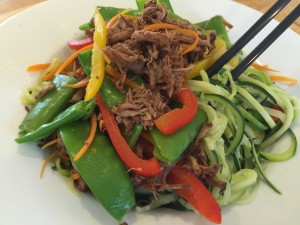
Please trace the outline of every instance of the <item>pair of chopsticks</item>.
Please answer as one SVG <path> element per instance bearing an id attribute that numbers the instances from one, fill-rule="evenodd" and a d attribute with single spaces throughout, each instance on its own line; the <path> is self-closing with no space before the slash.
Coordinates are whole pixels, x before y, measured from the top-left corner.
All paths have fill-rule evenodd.
<path id="1" fill-rule="evenodd" d="M 227 51 L 206 71 L 210 77 L 219 72 L 222 67 L 227 63 L 254 37 L 284 8 L 291 0 L 278 0 L 266 13 L 261 16 L 255 24 L 251 27 L 233 44 L 231 48 Z M 232 75 L 235 80 L 263 53 L 288 27 L 300 16 L 300 3 L 275 29 L 249 54 L 242 60 L 238 66 L 231 71 Z"/>

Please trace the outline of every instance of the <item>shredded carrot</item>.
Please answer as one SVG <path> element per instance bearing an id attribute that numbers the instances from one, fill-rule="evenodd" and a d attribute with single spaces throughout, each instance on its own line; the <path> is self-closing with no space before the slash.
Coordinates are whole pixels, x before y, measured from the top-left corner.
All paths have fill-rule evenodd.
<path id="1" fill-rule="evenodd" d="M 65 85 L 65 87 L 70 88 L 75 88 L 73 89 L 81 88 L 87 86 L 87 85 L 89 81 L 89 80 L 87 77 L 82 80 L 74 84 Z"/>
<path id="2" fill-rule="evenodd" d="M 181 28 L 177 26 L 172 24 L 164 23 L 155 23 L 157 24 L 152 24 L 145 27 L 144 28 L 143 30 L 148 31 L 152 31 L 162 29 L 168 29 L 172 30 L 176 29 L 180 29 Z"/>
<path id="3" fill-rule="evenodd" d="M 261 65 L 257 63 L 254 63 L 250 65 L 259 70 L 273 72 L 280 72 L 277 70 L 275 70 L 269 67 L 269 65 Z"/>
<path id="4" fill-rule="evenodd" d="M 54 70 L 52 70 L 48 73 L 43 76 L 42 79 L 45 80 L 50 80 L 51 79 L 55 76 L 56 70 L 55 68 Z"/>
<path id="5" fill-rule="evenodd" d="M 127 21 L 131 21 L 136 20 L 137 16 L 128 15 L 124 15 L 124 17 Z"/>
<path id="6" fill-rule="evenodd" d="M 80 178 L 81 177 L 79 173 L 74 171 L 74 173 L 72 170 L 71 175 L 72 176 L 70 176 L 72 180 L 76 180 Z"/>
<path id="7" fill-rule="evenodd" d="M 58 152 L 59 151 L 56 151 L 54 152 L 45 159 L 47 160 L 45 160 L 40 173 L 40 178 L 42 178 L 44 172 L 47 165 L 53 158 L 57 156 Z"/>
<path id="8" fill-rule="evenodd" d="M 119 79 L 123 76 L 120 73 L 113 69 L 113 67 L 109 65 L 107 65 L 105 69 L 106 73 L 113 77 L 117 79 Z M 137 89 L 141 87 L 140 85 L 133 81 L 129 79 L 126 79 L 125 82 L 126 85 L 134 89 Z"/>
<path id="9" fill-rule="evenodd" d="M 38 64 L 32 65 L 27 67 L 27 71 L 30 72 L 34 72 L 46 69 L 50 66 L 50 63 L 45 63 L 47 64 Z"/>
<path id="10" fill-rule="evenodd" d="M 53 78 L 55 76 L 61 72 L 68 66 L 69 66 L 78 55 L 79 53 L 93 48 L 93 44 L 89 44 L 91 45 L 86 46 L 75 52 L 56 70 L 53 74 L 52 72 L 43 77 L 44 80 L 49 80 Z"/>
<path id="11" fill-rule="evenodd" d="M 193 50 L 198 44 L 200 39 L 198 33 L 195 31 L 187 29 L 183 29 L 175 25 L 166 23 L 156 23 L 158 24 L 153 24 L 149 25 L 144 28 L 145 31 L 152 31 L 162 29 L 167 29 L 174 30 L 178 32 L 185 33 L 191 35 L 195 37 L 195 39 L 194 43 L 181 52 L 181 55 L 183 55 Z"/>
<path id="12" fill-rule="evenodd" d="M 289 82 L 292 84 L 290 85 L 297 84 L 298 80 L 294 78 L 284 76 L 276 75 L 269 75 L 270 78 L 274 81 Z"/>
<path id="13" fill-rule="evenodd" d="M 50 141 L 42 146 L 41 149 L 43 149 L 43 150 L 54 144 L 58 142 L 58 138 L 55 139 L 51 141 Z"/>
<path id="14" fill-rule="evenodd" d="M 74 161 L 78 160 L 81 156 L 83 156 L 86 151 L 87 151 L 93 140 L 96 132 L 97 124 L 97 117 L 95 113 L 93 113 L 91 117 L 91 126 L 90 133 L 84 144 L 84 145 L 75 156 L 74 159 Z"/>
<path id="15" fill-rule="evenodd" d="M 102 48 L 102 53 L 107 64 L 111 64 L 111 61 L 107 54 L 105 54 L 105 53 Z"/>
<path id="16" fill-rule="evenodd" d="M 185 29 L 178 29 L 179 32 L 186 33 L 195 37 L 195 40 L 193 44 L 188 47 L 183 51 L 182 50 L 181 55 L 183 55 L 193 50 L 198 44 L 200 39 L 198 33 L 196 31 Z"/>
<path id="17" fill-rule="evenodd" d="M 130 9 L 126 9 L 117 14 L 113 17 L 112 18 L 107 24 L 107 28 L 111 28 L 115 23 L 118 19 L 119 17 L 125 14 L 130 11 L 132 10 Z"/>

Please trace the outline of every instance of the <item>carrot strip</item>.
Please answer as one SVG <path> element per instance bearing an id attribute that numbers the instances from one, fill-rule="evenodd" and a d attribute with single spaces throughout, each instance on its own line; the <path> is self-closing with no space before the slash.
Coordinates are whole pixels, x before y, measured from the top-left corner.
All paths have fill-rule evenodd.
<path id="1" fill-rule="evenodd" d="M 50 73 L 43 77 L 44 80 L 49 80 L 53 78 L 55 76 L 61 72 L 68 66 L 69 66 L 78 55 L 79 53 L 93 48 L 93 44 L 91 44 L 87 46 L 82 48 L 79 50 L 75 52 L 60 66 L 54 73 Z"/>
<path id="2" fill-rule="evenodd" d="M 70 88 L 75 88 L 73 89 L 81 88 L 87 86 L 87 85 L 89 81 L 89 80 L 87 77 L 82 80 L 74 84 L 65 85 L 65 87 Z"/>
<path id="3" fill-rule="evenodd" d="M 46 81 L 46 80 L 50 80 L 51 79 L 55 76 L 56 70 L 55 69 L 51 71 L 43 76 L 42 79 Z"/>
<path id="4" fill-rule="evenodd" d="M 198 33 L 195 31 L 187 29 L 183 29 L 175 25 L 166 23 L 156 23 L 158 24 L 153 24 L 149 25 L 144 28 L 145 31 L 152 31 L 162 29 L 167 29 L 174 30 L 178 32 L 185 33 L 191 35 L 195 37 L 195 39 L 194 43 L 181 52 L 181 55 L 184 55 L 193 50 L 198 44 L 200 39 Z"/>
<path id="5" fill-rule="evenodd" d="M 74 161 L 78 160 L 81 156 L 83 156 L 86 151 L 87 151 L 91 144 L 93 140 L 96 133 L 97 123 L 97 117 L 95 113 L 93 113 L 91 117 L 91 126 L 90 133 L 87 139 L 86 140 L 84 145 L 75 156 L 74 159 Z"/>
<path id="6" fill-rule="evenodd" d="M 119 17 L 125 14 L 130 11 L 132 10 L 130 9 L 126 9 L 117 14 L 113 17 L 112 18 L 107 24 L 107 28 L 111 28 L 115 23 L 118 19 Z"/>
<path id="7" fill-rule="evenodd" d="M 27 71 L 30 72 L 34 72 L 46 69 L 50 66 L 50 63 L 47 63 L 43 64 L 38 64 L 32 65 L 27 67 Z"/>
<path id="8" fill-rule="evenodd" d="M 102 48 L 102 53 L 107 64 L 111 64 L 111 61 L 107 54 L 105 54 L 105 53 Z"/>
<path id="9" fill-rule="evenodd" d="M 294 78 L 284 76 L 274 75 L 269 75 L 270 78 L 274 81 L 289 82 L 292 84 L 297 84 L 298 80 Z"/>
<path id="10" fill-rule="evenodd" d="M 58 138 L 55 139 L 51 141 L 50 141 L 42 146 L 41 149 L 43 149 L 43 150 L 52 145 L 58 142 Z"/>
<path id="11" fill-rule="evenodd" d="M 179 32 L 186 33 L 195 37 L 195 39 L 194 43 L 185 49 L 185 50 L 181 52 L 181 55 L 184 55 L 189 52 L 193 50 L 198 44 L 200 39 L 198 33 L 196 31 L 185 29 L 178 29 Z"/>
<path id="12" fill-rule="evenodd" d="M 111 76 L 117 79 L 120 79 L 122 75 L 120 73 L 113 69 L 113 67 L 109 65 L 107 65 L 105 69 L 106 73 Z M 126 85 L 134 89 L 137 89 L 141 87 L 140 85 L 133 81 L 129 79 L 126 79 L 125 82 Z"/>
<path id="13" fill-rule="evenodd" d="M 172 24 L 164 23 L 155 23 L 157 24 L 152 24 L 145 27 L 144 28 L 143 30 L 148 31 L 152 31 L 162 29 L 169 29 L 173 30 L 175 29 L 179 29 L 181 28 L 177 26 Z"/>
<path id="14" fill-rule="evenodd" d="M 42 178 L 44 172 L 47 165 L 53 158 L 57 156 L 58 152 L 58 150 L 52 153 L 52 154 L 47 157 L 43 164 L 40 174 L 40 178 Z"/>
<path id="15" fill-rule="evenodd" d="M 250 65 L 259 70 L 273 72 L 280 72 L 277 70 L 275 70 L 269 67 L 269 65 L 265 64 L 267 65 L 261 65 L 257 63 L 254 63 Z"/>

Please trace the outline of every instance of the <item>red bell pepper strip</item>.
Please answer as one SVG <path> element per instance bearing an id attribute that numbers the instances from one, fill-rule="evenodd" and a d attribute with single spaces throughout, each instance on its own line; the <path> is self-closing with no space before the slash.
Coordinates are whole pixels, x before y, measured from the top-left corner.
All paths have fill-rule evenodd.
<path id="1" fill-rule="evenodd" d="M 71 49 L 78 50 L 91 44 L 93 44 L 93 38 L 89 37 L 85 39 L 74 39 L 68 42 L 68 45 Z"/>
<path id="2" fill-rule="evenodd" d="M 162 171 L 157 159 L 154 157 L 150 159 L 146 160 L 141 159 L 135 155 L 131 149 L 122 135 L 119 128 L 114 115 L 108 108 L 102 99 L 98 92 L 95 97 L 96 97 L 96 101 L 99 108 L 101 112 L 106 129 L 113 145 L 116 151 L 121 159 L 128 168 L 132 171 L 138 174 L 145 176 L 154 176 L 160 174 Z"/>
<path id="3" fill-rule="evenodd" d="M 187 87 L 183 87 L 182 91 L 178 93 L 175 97 L 178 100 L 183 104 L 183 108 L 176 108 L 164 114 L 155 120 L 154 122 L 157 127 L 163 134 L 168 135 L 172 134 L 173 133 L 181 128 L 191 122 L 195 115 L 197 111 L 198 103 L 196 98 L 192 91 L 188 88 Z"/>
<path id="4" fill-rule="evenodd" d="M 181 165 L 176 165 L 169 173 L 167 177 L 167 183 L 171 185 L 172 184 L 186 184 L 190 186 L 190 188 L 178 189 L 175 190 L 176 194 L 184 199 L 190 203 L 195 210 L 196 210 L 208 220 L 213 223 L 220 224 L 221 222 L 221 209 L 219 205 L 199 179 L 190 171 L 185 167 Z"/>

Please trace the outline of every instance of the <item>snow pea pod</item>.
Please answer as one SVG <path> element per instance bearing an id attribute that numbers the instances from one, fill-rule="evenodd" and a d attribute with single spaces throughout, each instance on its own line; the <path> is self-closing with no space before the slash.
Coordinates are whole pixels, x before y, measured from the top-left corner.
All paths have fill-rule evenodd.
<path id="1" fill-rule="evenodd" d="M 76 91 L 76 89 L 68 88 L 64 87 L 65 85 L 77 83 L 77 79 L 73 77 L 69 76 L 62 75 L 58 75 L 54 78 L 53 82 L 55 85 L 55 87 L 36 102 L 23 120 L 19 127 L 20 131 L 30 132 L 35 130 L 40 127 L 40 126 L 49 122 L 58 114 L 66 108 L 66 103 L 71 99 L 73 95 Z"/>
<path id="2" fill-rule="evenodd" d="M 44 124 L 35 130 L 30 132 L 15 139 L 16 143 L 21 143 L 40 140 L 48 136 L 55 131 L 59 127 L 74 121 L 84 116 L 85 109 L 84 102 L 80 101 L 65 110 L 53 119 L 51 122 Z"/>
<path id="3" fill-rule="evenodd" d="M 120 221 L 123 217 L 135 204 L 135 198 L 131 180 L 126 170 L 124 165 L 120 160 L 108 138 L 99 132 L 97 132 L 89 150 L 78 160 L 72 162 L 96 198 L 102 205 L 116 220 Z M 76 121 L 59 128 L 59 131 L 71 159 L 75 158 L 74 157 L 81 148 L 86 138 L 89 135 L 90 125 L 89 121 Z"/>
<path id="4" fill-rule="evenodd" d="M 198 133 L 200 129 L 207 121 L 207 114 L 203 111 L 198 109 L 196 114 L 192 121 L 181 129 L 170 135 L 165 135 L 156 128 L 150 131 L 150 135 L 153 140 L 154 144 L 154 153 L 155 157 L 164 162 L 171 164 L 175 162 L 182 154 L 187 148 Z"/>

